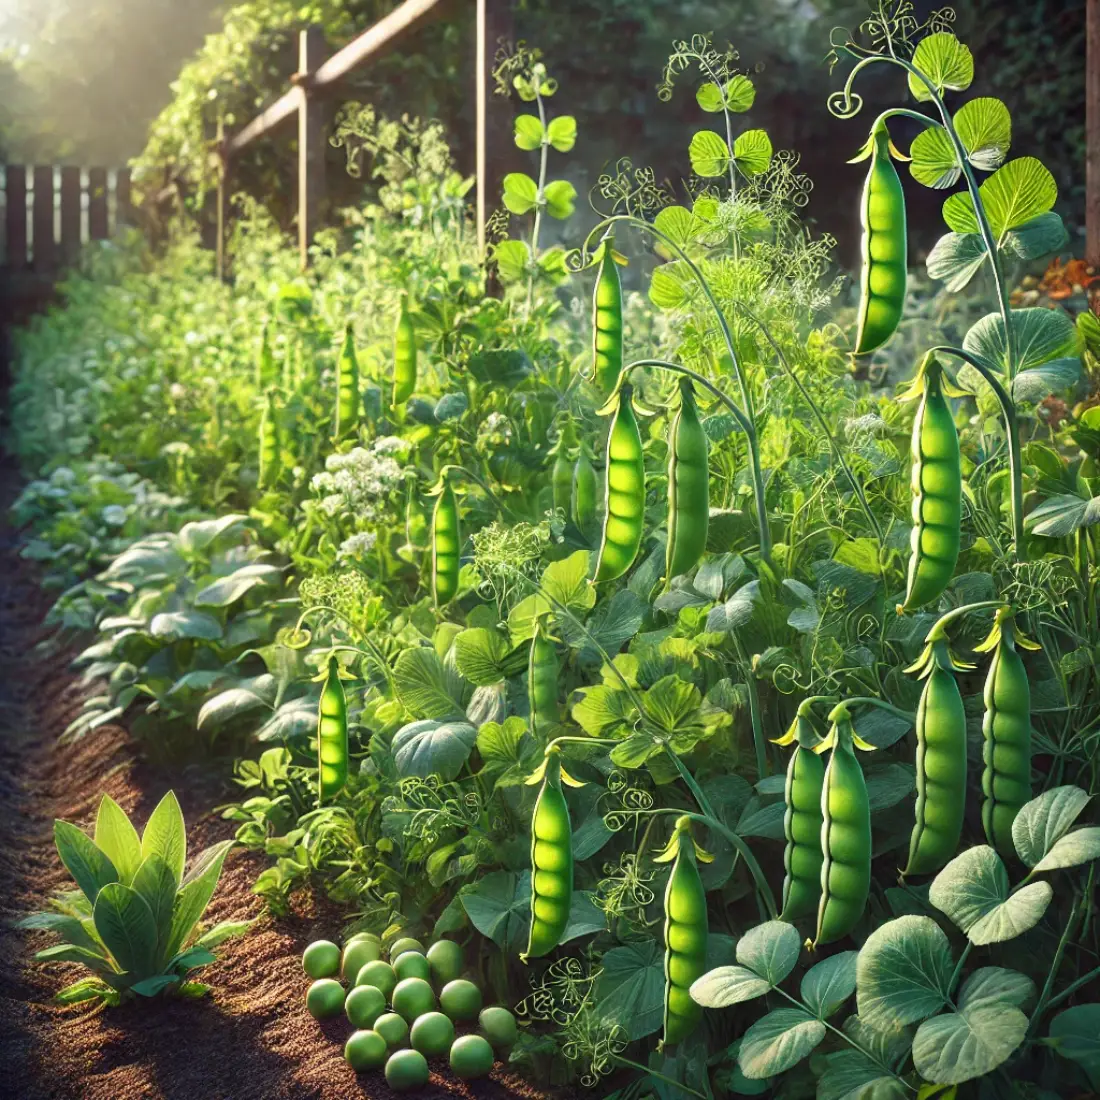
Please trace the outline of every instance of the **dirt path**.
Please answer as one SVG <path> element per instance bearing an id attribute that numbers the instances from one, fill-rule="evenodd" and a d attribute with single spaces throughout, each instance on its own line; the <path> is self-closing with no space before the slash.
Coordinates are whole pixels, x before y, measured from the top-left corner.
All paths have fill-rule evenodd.
<path id="1" fill-rule="evenodd" d="M 124 728 L 104 727 L 71 746 L 59 747 L 56 738 L 80 708 L 82 691 L 67 666 L 67 656 L 46 658 L 34 651 L 47 605 L 31 571 L 16 556 L 15 533 L 0 519 L 0 1096 L 31 1100 L 333 1100 L 392 1097 L 380 1074 L 356 1076 L 342 1058 L 342 1045 L 351 1027 L 342 1019 L 319 1025 L 304 1010 L 305 979 L 298 960 L 308 940 L 338 932 L 338 913 L 309 896 L 299 897 L 289 919 L 262 918 L 252 932 L 219 948 L 219 961 L 200 973 L 214 994 L 198 1001 L 144 1000 L 106 1011 L 52 1004 L 54 993 L 86 972 L 72 964 L 34 964 L 30 954 L 54 941 L 46 934 L 18 932 L 11 921 L 42 907 L 52 891 L 71 885 L 55 853 L 51 821 L 59 817 L 90 828 L 101 791 L 109 794 L 142 823 L 166 789 L 175 788 L 189 826 L 189 854 L 232 832 L 209 808 L 233 797 L 222 776 L 195 766 L 165 774 L 146 765 Z M 258 917 L 263 907 L 249 889 L 263 863 L 254 853 L 231 852 L 206 921 Z M 539 1094 L 497 1066 L 492 1079 L 468 1086 L 439 1071 L 417 1098 L 533 1098 Z M 10 468 L 0 468 L 0 517 L 5 515 L 15 481 Z"/>

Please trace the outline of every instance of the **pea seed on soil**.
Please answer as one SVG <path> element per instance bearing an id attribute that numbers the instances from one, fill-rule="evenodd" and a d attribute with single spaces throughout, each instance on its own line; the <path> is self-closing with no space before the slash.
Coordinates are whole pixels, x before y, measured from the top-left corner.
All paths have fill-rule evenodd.
<path id="1" fill-rule="evenodd" d="M 49 635 L 40 627 L 50 602 L 38 586 L 32 566 L 17 557 L 15 534 L 5 519 L 18 487 L 10 466 L 0 465 L 0 770 L 0 1096 L 21 1100 L 394 1100 L 381 1072 L 356 1074 L 344 1058 L 344 1045 L 353 1029 L 344 1016 L 317 1022 L 306 1011 L 306 992 L 312 980 L 303 973 L 301 957 L 305 944 L 337 934 L 346 915 L 318 894 L 296 893 L 286 918 L 268 917 L 250 887 L 266 864 L 262 855 L 233 849 L 204 921 L 260 919 L 250 933 L 221 945 L 218 960 L 197 975 L 213 991 L 200 1000 L 142 999 L 114 1009 L 56 1005 L 53 994 L 86 972 L 72 963 L 35 964 L 31 955 L 54 941 L 50 935 L 11 928 L 12 920 L 42 908 L 45 899 L 71 883 L 53 848 L 52 822 L 59 817 L 90 829 L 101 792 L 108 793 L 131 815 L 143 821 L 168 788 L 177 791 L 188 826 L 188 853 L 232 835 L 233 827 L 210 810 L 240 795 L 227 781 L 231 761 L 165 767 L 149 762 L 122 726 L 104 726 L 72 744 L 59 745 L 56 738 L 79 711 L 86 691 L 68 665 L 76 650 L 34 651 Z M 490 1077 L 464 1083 L 440 1060 L 433 1060 L 429 1084 L 405 1097 L 494 1100 L 545 1100 L 545 1095 L 498 1063 Z"/>

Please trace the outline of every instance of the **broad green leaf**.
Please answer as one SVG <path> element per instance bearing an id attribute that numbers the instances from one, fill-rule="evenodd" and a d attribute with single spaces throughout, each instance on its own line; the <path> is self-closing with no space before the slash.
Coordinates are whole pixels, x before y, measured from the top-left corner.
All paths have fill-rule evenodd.
<path id="1" fill-rule="evenodd" d="M 974 75 L 973 58 L 970 50 L 954 35 L 947 32 L 940 32 L 927 35 L 918 43 L 912 58 L 912 65 L 926 76 L 940 95 L 947 91 L 964 91 L 971 83 Z M 907 79 L 910 91 L 919 102 L 927 102 L 933 98 L 925 82 L 910 74 Z"/>
<path id="2" fill-rule="evenodd" d="M 210 950 L 218 946 L 229 939 L 245 934 L 255 926 L 255 920 L 233 921 L 227 920 L 218 923 L 200 936 L 195 942 L 195 947 Z"/>
<path id="3" fill-rule="evenodd" d="M 477 732 L 473 725 L 460 721 L 442 723 L 432 720 L 423 720 L 410 723 L 399 730 L 394 736 L 391 748 L 399 775 L 426 777 L 437 775 L 448 781 L 454 780 L 466 762 L 476 742 Z"/>
<path id="4" fill-rule="evenodd" d="M 815 1049 L 826 1035 L 825 1025 L 801 1009 L 795 1008 L 781 1008 L 772 1011 L 749 1027 L 742 1039 L 737 1061 L 744 1075 L 751 1079 L 761 1079 L 775 1076 L 793 1067 Z"/>
<path id="5" fill-rule="evenodd" d="M 187 874 L 176 898 L 168 941 L 164 948 L 164 954 L 171 958 L 184 946 L 207 906 L 216 888 L 225 859 L 235 841 L 227 840 L 218 843 L 204 850 L 197 858 Z"/>
<path id="6" fill-rule="evenodd" d="M 894 1077 L 884 1075 L 881 1067 L 856 1050 L 843 1049 L 823 1056 L 825 1068 L 817 1083 L 816 1100 L 904 1100 L 913 1096 L 903 1082 Z"/>
<path id="7" fill-rule="evenodd" d="M 503 680 L 495 684 L 480 686 L 474 689 L 465 712 L 466 719 L 478 729 L 486 723 L 503 721 L 507 710 L 507 685 Z"/>
<path id="8" fill-rule="evenodd" d="M 760 593 L 760 581 L 754 580 L 742 586 L 723 604 L 713 609 L 708 615 L 706 626 L 707 632 L 729 632 L 747 624 L 752 617 L 756 601 Z"/>
<path id="9" fill-rule="evenodd" d="M 117 972 L 115 967 L 99 947 L 81 947 L 71 944 L 58 944 L 34 953 L 34 960 L 42 962 L 70 962 L 79 963 L 99 973 L 111 974 Z"/>
<path id="10" fill-rule="evenodd" d="M 736 946 L 736 961 L 777 987 L 790 974 L 797 962 L 802 943 L 798 931 L 794 926 L 784 921 L 773 920 L 753 927 L 741 937 Z"/>
<path id="11" fill-rule="evenodd" d="M 526 214 L 534 208 L 538 200 L 538 188 L 536 182 L 529 176 L 524 173 L 510 173 L 505 176 L 503 183 L 503 201 L 506 208 L 512 213 L 518 215 Z"/>
<path id="12" fill-rule="evenodd" d="M 1067 785 L 1047 790 L 1023 806 L 1012 823 L 1013 842 L 1020 859 L 1029 867 L 1033 867 L 1049 853 L 1057 841 L 1067 833 L 1090 801 L 1088 793 L 1079 787 Z"/>
<path id="13" fill-rule="evenodd" d="M 560 942 L 565 943 L 585 935 L 589 935 L 607 930 L 607 918 L 603 911 L 596 904 L 590 891 L 575 890 L 572 896 L 570 914 Z"/>
<path id="14" fill-rule="evenodd" d="M 127 815 L 113 799 L 104 793 L 98 808 L 94 834 L 95 845 L 106 855 L 118 873 L 118 880 L 125 885 L 129 885 L 142 860 L 140 837 Z"/>
<path id="15" fill-rule="evenodd" d="M 268 586 L 277 584 L 282 577 L 282 569 L 276 566 L 259 563 L 253 563 L 242 567 L 206 586 L 195 595 L 192 602 L 197 606 L 225 607 L 234 603 L 257 586 Z"/>
<path id="16" fill-rule="evenodd" d="M 641 1039 L 659 1030 L 663 1023 L 665 981 L 663 949 L 654 939 L 612 948 L 604 954 L 596 989 L 597 1002 L 603 1018 L 618 1021 L 630 1040 Z"/>
<path id="17" fill-rule="evenodd" d="M 1085 500 L 1073 494 L 1062 494 L 1044 501 L 1025 517 L 1025 528 L 1032 534 L 1055 538 L 1063 538 L 1080 529 L 1100 523 L 1100 496 Z"/>
<path id="18" fill-rule="evenodd" d="M 690 243 L 694 237 L 701 224 L 685 207 L 677 205 L 670 205 L 660 210 L 654 219 L 654 228 L 668 237 L 677 244 L 682 246 Z"/>
<path id="19" fill-rule="evenodd" d="M 968 160 L 981 171 L 991 171 L 1000 165 L 1007 154 L 1011 141 L 1011 117 L 1005 104 L 996 98 L 980 97 L 967 102 L 955 113 L 954 124 L 959 137 L 967 151 Z"/>
<path id="20" fill-rule="evenodd" d="M 180 974 L 192 969 L 208 965 L 216 961 L 216 956 L 207 948 L 195 944 L 186 950 L 180 952 L 169 962 L 169 966 Z"/>
<path id="21" fill-rule="evenodd" d="M 190 522 L 184 525 L 180 530 L 177 541 L 183 553 L 193 555 L 208 549 L 218 538 L 229 533 L 240 534 L 235 529 L 248 521 L 248 516 L 241 514 L 228 514 L 214 519 Z"/>
<path id="22" fill-rule="evenodd" d="M 156 929 L 158 949 L 162 949 L 166 946 L 169 937 L 178 883 L 174 872 L 160 855 L 153 854 L 143 861 L 133 879 L 132 888 L 148 905 Z M 168 956 L 158 950 L 157 966 Z"/>
<path id="23" fill-rule="evenodd" d="M 192 609 L 172 612 L 161 612 L 153 617 L 149 626 L 149 633 L 155 637 L 173 641 L 188 639 L 217 640 L 223 636 L 223 628 L 215 617 Z"/>
<path id="24" fill-rule="evenodd" d="M 691 998 L 702 1006 L 710 1008 L 721 1008 L 747 1001 L 763 995 L 772 989 L 772 983 L 744 966 L 728 965 L 710 970 L 694 982 L 690 988 Z"/>
<path id="25" fill-rule="evenodd" d="M 464 712 L 461 702 L 452 692 L 443 663 L 433 648 L 428 645 L 403 650 L 395 663 L 393 675 L 396 693 L 405 709 L 416 718 L 444 719 L 456 717 Z"/>
<path id="26" fill-rule="evenodd" d="M 802 999 L 812 1012 L 821 1019 L 826 1019 L 840 1008 L 847 999 L 856 991 L 858 951 L 845 951 L 832 956 L 815 965 L 803 976 L 800 989 Z"/>
<path id="27" fill-rule="evenodd" d="M 913 1044 L 913 1065 L 924 1079 L 935 1084 L 954 1085 L 990 1073 L 1004 1062 L 1020 1044 L 1027 1030 L 1028 1019 L 1019 1009 L 1006 1004 L 980 1006 L 957 1012 L 950 1012 L 925 1021 L 918 1028 Z"/>
<path id="28" fill-rule="evenodd" d="M 175 793 L 169 790 L 155 808 L 147 822 L 142 837 L 141 848 L 143 861 L 153 855 L 159 855 L 173 872 L 178 882 L 182 880 L 187 852 L 185 822 Z"/>
<path id="29" fill-rule="evenodd" d="M 543 193 L 547 211 L 550 216 L 560 220 L 567 218 L 574 212 L 577 192 L 573 184 L 566 180 L 557 180 L 546 185 Z"/>
<path id="30" fill-rule="evenodd" d="M 1021 372 L 1013 381 L 1011 393 L 1017 404 L 1037 404 L 1052 394 L 1062 394 L 1074 387 L 1081 378 L 1081 367 L 1080 360 L 1076 358 L 1066 358 L 1051 361 Z"/>
<path id="31" fill-rule="evenodd" d="M 530 250 L 526 242 L 518 240 L 505 240 L 494 245 L 492 254 L 498 268 L 501 279 L 506 282 L 512 282 L 517 281 L 526 275 L 530 260 Z"/>
<path id="32" fill-rule="evenodd" d="M 1011 310 L 1010 317 L 1017 339 L 1018 371 L 1026 371 L 1055 359 L 1074 357 L 1077 350 L 1076 330 L 1070 318 L 1064 312 L 1037 307 Z M 1000 313 L 990 313 L 978 320 L 966 334 L 963 344 L 964 350 L 980 356 L 1003 373 L 1006 368 L 1005 327 Z"/>
<path id="33" fill-rule="evenodd" d="M 766 131 L 759 129 L 744 131 L 735 139 L 733 154 L 734 163 L 742 174 L 750 177 L 765 172 L 770 165 L 773 151 L 772 143 Z"/>
<path id="34" fill-rule="evenodd" d="M 1075 1006 L 1060 1013 L 1051 1020 L 1049 1035 L 1045 1042 L 1061 1055 L 1079 1064 L 1088 1075 L 1094 1087 L 1100 1088 L 1100 1004 L 1092 1003 Z"/>
<path id="35" fill-rule="evenodd" d="M 525 151 L 533 151 L 539 149 L 543 143 L 544 133 L 542 123 L 536 115 L 530 114 L 521 114 L 516 117 L 514 125 L 514 138 L 516 146 Z"/>
<path id="36" fill-rule="evenodd" d="M 170 986 L 179 984 L 181 978 L 176 974 L 159 974 L 134 984 L 130 987 L 133 992 L 141 996 L 151 997 L 160 993 Z"/>
<path id="37" fill-rule="evenodd" d="M 605 652 L 614 655 L 627 642 L 637 634 L 649 610 L 648 601 L 644 600 L 628 589 L 617 591 L 608 601 L 600 603 L 586 625 L 589 632 Z M 581 644 L 582 656 L 595 661 L 602 655 L 583 635 L 578 636 L 563 622 L 560 634 L 572 645 Z"/>
<path id="38" fill-rule="evenodd" d="M 525 755 L 525 749 L 529 754 L 532 743 L 526 732 L 526 724 L 522 718 L 513 715 L 501 722 L 486 722 L 477 731 L 476 746 L 482 759 L 482 772 L 495 777 L 512 769 L 519 769 Z"/>
<path id="39" fill-rule="evenodd" d="M 157 960 L 157 929 L 153 915 L 144 899 L 134 890 L 117 882 L 105 885 L 96 899 L 93 914 L 96 930 L 111 954 L 123 970 L 138 976 L 147 975 L 156 968 Z"/>
<path id="40" fill-rule="evenodd" d="M 572 718 L 591 736 L 598 737 L 626 723 L 632 724 L 637 716 L 629 697 L 625 691 L 602 683 L 579 690 L 577 701 L 571 707 Z"/>
<path id="41" fill-rule="evenodd" d="M 22 929 L 45 930 L 60 936 L 69 944 L 95 952 L 100 950 L 100 946 L 87 929 L 82 921 L 76 917 L 58 912 L 43 912 L 30 915 L 15 922 L 15 926 Z"/>
<path id="42" fill-rule="evenodd" d="M 701 178 L 713 178 L 721 176 L 727 172 L 731 158 L 730 150 L 724 139 L 712 130 L 699 131 L 692 137 L 689 147 L 689 156 L 692 169 Z"/>
<path id="43" fill-rule="evenodd" d="M 551 146 L 558 152 L 567 152 L 573 148 L 576 140 L 577 127 L 575 118 L 568 115 L 562 115 L 551 120 L 547 128 L 547 135 Z"/>
<path id="44" fill-rule="evenodd" d="M 1045 882 L 1032 883 L 1010 895 L 1007 873 L 1000 858 L 992 848 L 982 845 L 967 850 L 951 861 L 934 879 L 929 891 L 929 901 L 948 916 L 975 945 L 981 946 L 1012 939 L 1034 926 L 1042 917 L 1052 896 L 1051 886 Z"/>
<path id="45" fill-rule="evenodd" d="M 463 888 L 460 894 L 462 904 L 470 920 L 481 934 L 493 941 L 499 948 L 511 952 L 523 951 L 529 920 L 530 894 L 530 872 L 517 873 L 505 871 L 496 871 L 486 875 L 472 886 Z"/>
<path id="46" fill-rule="evenodd" d="M 256 738 L 261 741 L 285 741 L 317 733 L 317 698 L 302 697 L 284 703 L 256 734 Z"/>
<path id="47" fill-rule="evenodd" d="M 998 967 L 984 967 L 973 972 L 963 983 L 958 993 L 957 1002 L 960 1010 L 967 1010 L 990 1004 L 1008 1004 L 1021 1009 L 1034 998 L 1036 990 L 1032 979 L 1017 971 Z"/>
<path id="48" fill-rule="evenodd" d="M 270 708 L 276 696 L 277 683 L 274 677 L 265 673 L 219 693 L 206 701 L 201 708 L 196 720 L 196 727 L 200 729 L 221 727 L 239 716 L 264 707 Z"/>
<path id="49" fill-rule="evenodd" d="M 699 86 L 696 92 L 696 100 L 701 109 L 708 113 L 715 113 L 721 111 L 724 106 L 724 98 L 721 90 L 717 84 L 712 81 L 708 81 Z"/>
<path id="50" fill-rule="evenodd" d="M 755 100 L 756 91 L 751 79 L 742 74 L 735 74 L 727 83 L 724 90 L 725 104 L 732 113 L 744 113 L 751 108 Z"/>
<path id="51" fill-rule="evenodd" d="M 1033 869 L 1037 872 L 1046 872 L 1057 869 L 1081 865 L 1090 861 L 1100 859 L 1100 826 L 1090 826 L 1073 831 L 1060 838 L 1053 846 L 1049 852 Z"/>
<path id="52" fill-rule="evenodd" d="M 1052 254 L 1062 248 L 1068 240 L 1068 234 L 1060 216 L 1056 212 L 1051 211 L 1039 215 L 1005 233 L 1003 245 L 1004 249 L 1013 252 L 1020 260 L 1029 261 Z"/>
<path id="53" fill-rule="evenodd" d="M 932 918 L 914 915 L 901 917 L 883 924 L 870 935 L 860 951 L 857 966 L 857 1004 L 860 1017 L 872 1028 L 890 1030 L 920 1021 L 938 1011 L 947 1001 L 953 964 L 948 937 Z"/>
<path id="54" fill-rule="evenodd" d="M 649 299 L 655 307 L 661 310 L 675 310 L 684 305 L 688 299 L 680 279 L 676 277 L 674 264 L 667 264 L 655 268 L 652 274 L 649 291 Z"/>
<path id="55" fill-rule="evenodd" d="M 1050 171 L 1036 158 L 1024 157 L 1008 162 L 981 184 L 979 191 L 989 218 L 994 235 L 999 238 L 1008 230 L 1016 229 L 1040 215 L 1050 211 L 1057 199 L 1057 185 Z"/>
<path id="56" fill-rule="evenodd" d="M 596 601 L 596 595 L 592 585 L 588 583 L 589 567 L 589 551 L 580 550 L 561 560 L 554 562 L 547 566 L 542 575 L 541 586 L 549 596 L 575 613 L 584 612 L 593 607 Z"/>
<path id="57" fill-rule="evenodd" d="M 99 891 L 106 885 L 119 881 L 119 875 L 112 861 L 83 831 L 70 823 L 58 820 L 54 825 L 54 838 L 60 859 L 90 903 L 94 904 Z"/>
<path id="58" fill-rule="evenodd" d="M 944 189 L 954 186 L 962 173 L 955 150 L 947 133 L 941 126 L 933 125 L 922 130 L 913 141 L 910 150 L 910 170 L 913 178 L 925 186 L 936 189 Z"/>
<path id="59" fill-rule="evenodd" d="M 491 685 L 501 682 L 507 675 L 514 674 L 519 668 L 509 668 L 505 662 L 512 648 L 507 638 L 499 631 L 486 628 L 474 628 L 462 631 L 455 637 L 454 644 L 455 662 L 462 676 L 476 686 Z"/>

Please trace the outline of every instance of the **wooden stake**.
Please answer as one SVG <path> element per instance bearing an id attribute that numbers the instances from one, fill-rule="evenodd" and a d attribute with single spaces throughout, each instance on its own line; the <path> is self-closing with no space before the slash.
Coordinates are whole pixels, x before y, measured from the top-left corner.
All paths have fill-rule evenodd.
<path id="1" fill-rule="evenodd" d="M 309 249 L 319 222 L 319 212 L 325 191 L 325 144 L 323 106 L 318 97 L 310 88 L 310 78 L 324 62 L 325 44 L 322 28 L 317 25 L 312 25 L 300 33 L 299 66 L 297 80 L 300 99 L 298 111 L 299 130 L 298 205 L 299 243 L 301 266 L 304 271 L 309 265 Z"/>

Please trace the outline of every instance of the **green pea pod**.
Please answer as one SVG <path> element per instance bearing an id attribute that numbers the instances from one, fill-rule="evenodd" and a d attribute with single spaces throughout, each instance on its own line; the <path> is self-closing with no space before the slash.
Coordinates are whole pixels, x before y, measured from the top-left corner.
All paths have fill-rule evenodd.
<path id="1" fill-rule="evenodd" d="M 967 766 L 966 747 L 967 738 L 965 709 L 953 672 L 972 668 L 954 659 L 943 631 L 934 629 L 920 658 L 905 671 L 920 674 L 925 681 L 916 716 L 917 751 L 915 760 L 917 794 L 914 829 L 911 835 L 908 861 L 902 875 L 929 874 L 941 869 L 954 856 L 960 842 L 964 820 Z"/>
<path id="2" fill-rule="evenodd" d="M 268 392 L 261 417 L 259 432 L 259 469 L 258 486 L 262 489 L 271 488 L 279 478 L 281 460 L 277 410 L 273 392 Z"/>
<path id="3" fill-rule="evenodd" d="M 594 578 L 595 583 L 613 580 L 623 575 L 633 563 L 641 546 L 644 524 L 645 486 L 644 459 L 640 430 L 632 408 L 632 386 L 625 384 L 619 388 L 617 407 L 608 436 L 605 479 L 606 503 L 602 538 Z"/>
<path id="4" fill-rule="evenodd" d="M 817 911 L 821 895 L 821 870 L 824 857 L 821 845 L 822 824 L 822 795 L 825 773 L 825 763 L 814 750 L 821 740 L 806 714 L 801 709 L 785 735 L 773 742 L 780 745 L 795 744 L 786 772 L 784 830 L 786 844 L 784 856 L 785 876 L 780 919 L 792 923 Z"/>
<path id="5" fill-rule="evenodd" d="M 863 915 L 869 893 L 871 877 L 871 830 L 869 802 L 863 773 L 854 751 L 856 747 L 866 750 L 874 748 L 855 735 L 847 706 L 840 704 L 830 714 L 831 728 L 824 741 L 813 750 L 818 753 L 831 750 L 822 788 L 821 809 L 822 815 L 821 844 L 823 858 L 816 934 L 812 946 L 831 943 L 850 933 Z"/>
<path id="6" fill-rule="evenodd" d="M 437 607 L 442 607 L 451 601 L 457 592 L 460 567 L 460 522 L 458 506 L 454 493 L 449 485 L 444 485 L 435 504 L 432 520 L 432 583 L 433 597 Z"/>
<path id="7" fill-rule="evenodd" d="M 957 430 L 945 396 L 960 394 L 944 377 L 942 366 L 930 352 L 922 362 L 912 384 L 900 399 L 921 398 L 912 433 L 912 512 L 911 551 L 905 600 L 898 608 L 899 614 L 925 605 L 939 598 L 952 578 L 959 554 L 961 537 L 962 493 L 961 461 Z"/>
<path id="8" fill-rule="evenodd" d="M 692 837 L 691 818 L 684 816 L 678 819 L 671 840 L 656 862 L 673 862 L 664 897 L 665 985 L 663 1037 L 659 1046 L 661 1050 L 686 1038 L 695 1030 L 702 1016 L 702 1007 L 691 998 L 689 988 L 706 970 L 706 954 L 708 923 L 705 891 L 696 860 L 710 861 L 711 857 L 698 848 Z"/>
<path id="9" fill-rule="evenodd" d="M 706 548 L 709 520 L 709 444 L 695 405 L 692 381 L 685 377 L 680 380 L 680 406 L 671 423 L 668 459 L 668 538 L 666 552 L 665 585 L 669 584 L 673 577 L 685 574 L 698 563 Z"/>
<path id="10" fill-rule="evenodd" d="M 531 728 L 536 736 L 542 738 L 559 722 L 558 688 L 559 664 L 556 649 L 546 633 L 544 616 L 540 615 L 536 619 L 529 652 L 528 669 L 528 688 Z"/>
<path id="11" fill-rule="evenodd" d="M 587 537 L 591 537 L 591 532 L 595 529 L 597 518 L 597 501 L 598 491 L 597 476 L 590 457 L 583 446 L 574 466 L 572 488 L 572 516 L 575 526 Z"/>
<path id="12" fill-rule="evenodd" d="M 905 199 L 900 179 L 891 158 L 904 159 L 891 142 L 886 124 L 880 121 L 873 130 L 864 148 L 849 164 L 870 158 L 870 164 L 861 199 L 862 243 L 861 297 L 858 314 L 858 327 L 854 354 L 861 357 L 886 344 L 894 334 L 902 317 L 906 291 L 907 267 L 907 240 Z"/>
<path id="13" fill-rule="evenodd" d="M 1012 824 L 1023 805 L 1031 799 L 1031 712 L 1029 679 L 1016 646 L 1036 650 L 1040 647 L 1024 636 L 1016 627 L 1013 610 L 1005 607 L 997 610 L 991 634 L 975 651 L 993 653 L 984 688 L 982 810 L 983 827 L 989 843 L 1005 858 L 1014 857 L 1015 849 L 1012 834 Z"/>
<path id="14" fill-rule="evenodd" d="M 417 383 L 417 351 L 414 328 L 407 307 L 407 301 L 403 296 L 395 328 L 394 343 L 394 377 L 393 402 L 395 406 L 407 401 L 414 391 Z"/>
<path id="15" fill-rule="evenodd" d="M 623 304 L 621 283 L 613 246 L 613 236 L 607 235 L 601 245 L 601 254 L 593 296 L 593 352 L 594 366 L 593 381 L 602 394 L 611 395 L 623 366 Z"/>
<path id="16" fill-rule="evenodd" d="M 562 769 L 559 746 L 552 745 L 545 754 L 543 763 L 527 783 L 542 783 L 535 805 L 531 828 L 531 923 L 527 949 L 519 957 L 522 962 L 545 955 L 558 945 L 568 923 L 572 903 L 573 881 L 572 831 L 568 806 L 560 784 L 581 786 Z"/>
<path id="17" fill-rule="evenodd" d="M 262 394 L 278 385 L 278 372 L 270 342 L 269 324 L 265 323 L 262 330 L 256 361 L 256 388 Z"/>
<path id="18" fill-rule="evenodd" d="M 337 365 L 337 394 L 334 431 L 334 438 L 338 439 L 355 429 L 358 423 L 360 407 L 358 366 L 355 349 L 352 323 L 348 322 L 343 343 Z"/>
<path id="19" fill-rule="evenodd" d="M 555 457 L 551 473 L 552 501 L 555 511 L 568 516 L 570 511 L 573 483 L 573 464 L 569 457 L 569 452 L 576 443 L 575 433 L 571 421 L 566 420 L 563 425 L 553 452 Z"/>
<path id="20" fill-rule="evenodd" d="M 323 802 L 337 794 L 346 784 L 349 768 L 348 730 L 346 699 L 339 673 L 339 663 L 335 655 L 330 655 L 320 699 L 318 725 L 319 782 L 319 800 Z"/>

